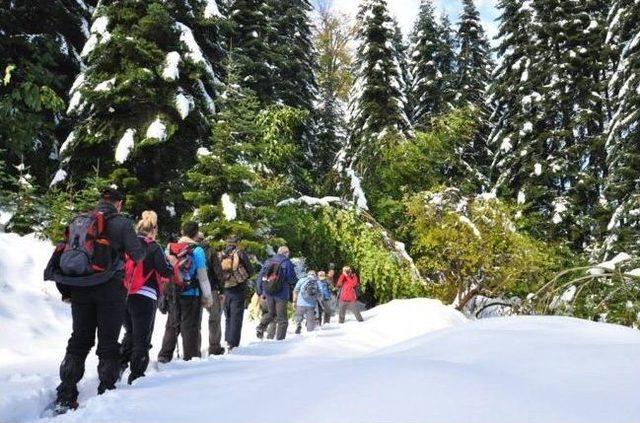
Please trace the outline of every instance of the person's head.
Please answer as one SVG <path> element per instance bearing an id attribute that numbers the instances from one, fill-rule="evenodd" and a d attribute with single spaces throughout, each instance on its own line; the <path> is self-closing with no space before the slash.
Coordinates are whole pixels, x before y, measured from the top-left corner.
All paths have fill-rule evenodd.
<path id="1" fill-rule="evenodd" d="M 317 274 L 315 270 L 309 270 L 307 273 L 307 277 L 311 279 L 317 279 Z"/>
<path id="2" fill-rule="evenodd" d="M 226 245 L 231 246 L 237 246 L 239 240 L 238 239 L 236 236 L 232 235 L 233 236 L 229 236 L 225 241 Z"/>
<path id="3" fill-rule="evenodd" d="M 352 272 L 352 270 L 350 266 L 344 266 L 342 270 L 343 272 L 344 273 L 350 275 Z"/>
<path id="4" fill-rule="evenodd" d="M 104 201 L 113 204 L 117 211 L 120 212 L 122 208 L 122 205 L 124 197 L 122 193 L 114 186 L 110 186 L 102 190 L 100 197 L 101 201 Z"/>
<path id="5" fill-rule="evenodd" d="M 182 228 L 182 235 L 192 239 L 193 240 L 195 240 L 198 234 L 199 230 L 199 225 L 197 222 L 193 221 L 189 221 L 184 224 Z"/>
<path id="6" fill-rule="evenodd" d="M 195 241 L 199 243 L 203 243 L 205 240 L 205 234 L 204 236 L 203 232 L 199 231 L 194 239 Z"/>
<path id="7" fill-rule="evenodd" d="M 289 257 L 290 253 L 290 251 L 288 247 L 286 246 L 282 246 L 278 249 L 277 253 L 286 257 Z"/>
<path id="8" fill-rule="evenodd" d="M 136 228 L 139 233 L 150 238 L 155 239 L 157 235 L 157 225 L 158 219 L 157 215 L 154 211 L 148 210 L 143 212 L 140 220 L 137 224 Z"/>
<path id="9" fill-rule="evenodd" d="M 325 271 L 319 271 L 317 274 L 318 279 L 323 280 L 327 279 L 326 278 L 326 274 Z"/>

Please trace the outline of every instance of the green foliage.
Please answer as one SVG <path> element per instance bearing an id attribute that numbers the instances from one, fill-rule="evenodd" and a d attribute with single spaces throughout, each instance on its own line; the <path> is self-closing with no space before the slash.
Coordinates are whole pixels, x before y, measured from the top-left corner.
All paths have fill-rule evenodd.
<path id="1" fill-rule="evenodd" d="M 364 175 L 365 188 L 374 213 L 384 225 L 390 228 L 397 228 L 401 224 L 403 207 L 402 202 L 404 198 L 418 192 L 431 190 L 440 185 L 457 186 L 465 193 L 475 192 L 480 185 L 479 179 L 466 162 L 464 152 L 466 147 L 474 137 L 476 125 L 470 109 L 455 109 L 450 112 L 433 120 L 429 130 L 424 132 L 417 132 L 413 138 L 406 138 L 398 133 L 388 132 L 380 140 L 383 146 L 380 155 L 374 159 L 377 165 Z"/>
<path id="2" fill-rule="evenodd" d="M 607 262 L 594 266 L 573 267 L 561 272 L 554 278 L 540 289 L 532 300 L 533 309 L 538 313 L 567 315 L 625 325 L 640 328 L 640 275 L 637 270 L 640 265 L 640 260 L 624 254 L 618 256 L 621 260 L 617 263 Z"/>
<path id="3" fill-rule="evenodd" d="M 65 184 L 58 184 L 53 187 L 43 196 L 42 201 L 44 207 L 44 211 L 41 216 L 42 221 L 42 225 L 38 230 L 38 234 L 44 238 L 50 240 L 55 243 L 63 241 L 65 229 L 75 215 L 94 209 L 99 200 L 101 191 L 109 185 L 109 181 L 100 177 L 96 168 L 94 175 L 88 178 L 83 185 L 83 189 L 77 189 L 73 182 L 68 182 Z"/>
<path id="4" fill-rule="evenodd" d="M 451 188 L 438 193 L 432 192 L 416 194 L 407 204 L 407 212 L 410 220 L 403 232 L 411 238 L 410 251 L 422 275 L 439 282 L 438 296 L 445 302 L 455 301 L 460 309 L 475 295 L 483 295 L 492 298 L 504 296 L 516 296 L 524 298 L 552 278 L 554 273 L 563 264 L 561 251 L 551 246 L 518 232 L 512 217 L 514 211 L 498 200 L 481 196 L 468 198 L 461 195 L 459 190 Z"/>
<path id="5" fill-rule="evenodd" d="M 43 210 L 41 200 L 33 181 L 33 177 L 29 172 L 29 168 L 22 164 L 16 167 L 18 171 L 18 175 L 15 192 L 12 193 L 9 210 L 13 214 L 6 226 L 6 231 L 17 233 L 22 235 L 30 233 L 40 226 L 40 220 Z"/>
<path id="6" fill-rule="evenodd" d="M 332 262 L 338 266 L 351 265 L 359 275 L 362 286 L 363 293 L 380 302 L 385 302 L 395 298 L 404 298 L 425 295 L 427 291 L 427 284 L 421 280 L 410 264 L 401 254 L 384 229 L 371 216 L 341 207 L 311 207 L 304 204 L 289 203 L 278 208 L 278 212 L 272 222 L 274 233 L 286 240 L 294 255 L 300 255 L 306 258 L 306 263 L 310 268 L 327 269 Z"/>

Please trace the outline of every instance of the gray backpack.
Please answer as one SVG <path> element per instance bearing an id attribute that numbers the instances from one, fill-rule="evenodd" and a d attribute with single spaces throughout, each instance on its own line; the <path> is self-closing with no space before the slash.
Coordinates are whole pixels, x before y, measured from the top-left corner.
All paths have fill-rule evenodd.
<path id="1" fill-rule="evenodd" d="M 317 281 L 313 279 L 309 279 L 301 288 L 301 294 L 303 298 L 306 302 L 311 303 L 316 302 L 320 294 L 320 290 Z"/>

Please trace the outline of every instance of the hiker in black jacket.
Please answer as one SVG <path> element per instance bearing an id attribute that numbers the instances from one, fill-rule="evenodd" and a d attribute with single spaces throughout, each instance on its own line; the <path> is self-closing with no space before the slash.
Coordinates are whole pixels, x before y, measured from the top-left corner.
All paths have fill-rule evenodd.
<path id="1" fill-rule="evenodd" d="M 83 376 L 86 357 L 95 343 L 96 331 L 98 339 L 97 354 L 99 358 L 98 371 L 99 380 L 98 395 L 115 388 L 115 384 L 119 376 L 119 345 L 118 340 L 124 317 L 126 293 L 123 282 L 124 255 L 125 251 L 136 263 L 143 259 L 145 252 L 135 232 L 132 221 L 119 214 L 122 206 L 123 195 L 117 190 L 110 187 L 101 193 L 101 198 L 95 210 L 104 216 L 105 226 L 104 232 L 109 242 L 112 254 L 111 267 L 98 275 L 108 274 L 109 278 L 105 281 L 94 285 L 88 276 L 81 277 L 57 273 L 55 279 L 64 301 L 71 303 L 73 331 L 67 345 L 66 354 L 60 366 L 61 384 L 57 387 L 56 412 L 60 413 L 77 408 L 78 391 L 76 386 Z M 80 279 L 83 283 L 75 283 Z"/>

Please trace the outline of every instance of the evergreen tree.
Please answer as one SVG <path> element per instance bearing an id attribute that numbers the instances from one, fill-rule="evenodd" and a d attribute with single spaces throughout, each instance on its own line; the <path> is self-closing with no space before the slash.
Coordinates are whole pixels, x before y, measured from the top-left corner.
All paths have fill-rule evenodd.
<path id="1" fill-rule="evenodd" d="M 588 1 L 579 3 L 562 0 L 541 0 L 530 2 L 502 2 L 503 16 L 501 53 L 504 60 L 493 87 L 493 96 L 500 101 L 494 120 L 498 124 L 491 138 L 493 147 L 496 152 L 497 187 L 509 196 L 524 204 L 531 224 L 530 230 L 540 237 L 567 241 L 576 249 L 585 248 L 593 235 L 599 233 L 599 197 L 602 187 L 604 152 L 602 142 L 602 131 L 604 119 L 603 84 L 603 52 L 601 43 L 603 24 L 602 2 Z"/>
<path id="2" fill-rule="evenodd" d="M 334 164 L 336 154 L 344 144 L 346 136 L 346 121 L 345 116 L 348 93 L 353 81 L 351 71 L 352 59 L 348 44 L 353 40 L 353 32 L 347 21 L 346 17 L 335 12 L 325 3 L 319 8 L 314 37 L 314 48 L 318 56 L 317 78 L 319 94 L 318 103 L 316 107 L 317 123 L 317 142 L 313 150 L 314 168 L 319 175 L 326 174 Z"/>
<path id="3" fill-rule="evenodd" d="M 396 50 L 394 43 L 396 28 L 388 12 L 386 0 L 364 0 L 360 7 L 356 22 L 356 40 L 358 44 L 355 62 L 355 83 L 351 93 L 349 109 L 351 120 L 350 125 L 351 133 L 344 159 L 351 165 L 356 165 L 362 173 L 371 162 L 367 160 L 380 151 L 377 141 L 384 137 L 379 135 L 389 131 L 406 131 L 409 126 L 402 90 L 403 84 L 401 66 L 397 59 L 399 54 Z"/>
<path id="4" fill-rule="evenodd" d="M 184 0 L 139 2 L 134 0 L 121 0 L 100 6 L 94 15 L 90 37 L 82 51 L 88 66 L 74 82 L 68 113 L 77 118 L 75 127 L 62 148 L 74 179 L 81 182 L 92 167 L 98 167 L 101 176 L 108 177 L 117 182 L 128 192 L 129 207 L 136 213 L 147 207 L 157 211 L 161 219 L 173 217 L 176 209 L 180 211 L 185 206 L 181 200 L 184 181 L 181 175 L 195 163 L 196 151 L 209 136 L 212 116 L 215 111 L 213 99 L 218 75 L 211 61 L 219 57 L 220 51 L 216 42 L 218 16 L 211 12 L 211 3 Z"/>
<path id="5" fill-rule="evenodd" d="M 47 186 L 53 170 L 57 165 L 59 141 L 68 130 L 67 122 L 62 119 L 63 101 L 68 101 L 68 92 L 75 76 L 79 72 L 81 62 L 79 53 L 88 35 L 88 20 L 97 0 L 49 0 L 45 1 L 29 0 L 17 0 L 8 2 L 0 8 L 0 73 L 5 74 L 5 70 L 10 67 L 9 77 L 0 87 L 0 144 L 7 148 L 7 159 L 12 173 L 15 165 L 25 162 L 31 164 L 32 183 L 39 186 Z"/>
<path id="6" fill-rule="evenodd" d="M 274 38 L 276 30 L 268 18 L 271 14 L 270 7 L 266 0 L 232 0 L 229 6 L 229 34 L 227 38 L 227 49 L 237 57 L 237 63 L 240 82 L 243 86 L 253 91 L 259 99 L 261 105 L 265 106 L 271 104 L 275 101 L 274 88 L 276 75 L 275 58 L 276 52 L 272 51 L 269 40 Z"/>
<path id="7" fill-rule="evenodd" d="M 12 195 L 13 210 L 10 210 L 12 216 L 6 226 L 6 231 L 17 233 L 22 235 L 34 232 L 39 227 L 42 214 L 42 204 L 35 185 L 33 176 L 29 172 L 30 168 L 23 163 L 15 167 L 18 172 L 17 188 Z"/>
<path id="8" fill-rule="evenodd" d="M 452 28 L 448 15 L 443 13 L 441 17 L 440 32 L 440 43 L 438 44 L 436 56 L 438 68 L 443 80 L 443 90 L 442 92 L 443 100 L 446 105 L 446 111 L 450 110 L 453 106 L 453 101 L 456 94 L 456 84 L 457 80 L 456 71 L 456 58 L 457 44 L 454 31 Z"/>
<path id="9" fill-rule="evenodd" d="M 432 118 L 446 110 L 448 101 L 447 94 L 451 92 L 453 87 L 450 86 L 453 69 L 453 59 L 454 55 L 447 19 L 440 25 L 435 21 L 434 8 L 432 0 L 422 0 L 419 14 L 411 35 L 410 57 L 411 72 L 413 79 L 410 95 L 412 125 L 417 128 L 425 128 Z"/>
<path id="10" fill-rule="evenodd" d="M 484 97 L 490 78 L 492 64 L 490 56 L 490 46 L 483 27 L 480 20 L 480 16 L 473 0 L 463 0 L 463 8 L 457 33 L 457 37 L 459 45 L 459 51 L 457 59 L 457 89 L 456 104 L 460 106 L 472 106 L 483 112 L 487 111 L 485 104 Z"/>
<path id="11" fill-rule="evenodd" d="M 610 123 L 606 147 L 608 152 L 607 161 L 608 177 L 606 181 L 606 196 L 614 213 L 607 228 L 609 233 L 605 244 L 607 256 L 622 252 L 640 255 L 640 169 L 640 135 L 638 131 L 640 124 L 640 44 L 637 39 L 640 32 L 640 9 L 637 4 L 629 0 L 616 0 L 612 6 L 608 21 L 609 27 L 607 42 L 619 55 L 617 66 L 609 84 L 610 96 L 613 100 L 613 116 Z"/>

